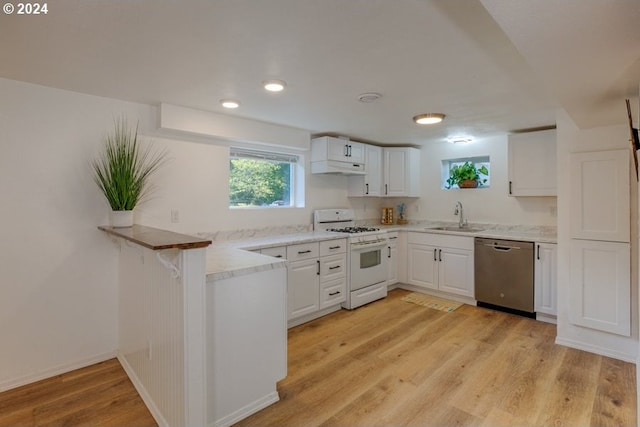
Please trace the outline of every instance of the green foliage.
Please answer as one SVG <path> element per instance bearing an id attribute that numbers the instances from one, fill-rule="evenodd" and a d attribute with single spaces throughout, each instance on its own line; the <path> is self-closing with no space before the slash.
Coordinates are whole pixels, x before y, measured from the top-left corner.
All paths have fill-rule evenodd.
<path id="1" fill-rule="evenodd" d="M 99 157 L 92 162 L 94 174 L 94 180 L 104 195 L 113 210 L 133 210 L 136 205 L 148 196 L 152 188 L 149 182 L 149 178 L 160 166 L 166 158 L 166 151 L 155 151 L 149 146 L 145 148 L 141 147 L 137 138 L 137 124 L 134 132 L 129 130 L 125 117 L 114 120 L 114 133 L 106 136 L 104 150 Z"/>
<path id="2" fill-rule="evenodd" d="M 229 187 L 230 191 L 229 196 L 231 206 L 289 205 L 290 193 L 291 167 L 290 163 L 279 163 L 267 161 L 247 159 L 230 159 L 230 166 Z"/>
<path id="3" fill-rule="evenodd" d="M 447 184 L 446 188 L 449 189 L 454 185 L 459 185 L 459 183 L 465 180 L 472 180 L 477 181 L 479 185 L 486 183 L 487 179 L 481 179 L 480 175 L 488 176 L 489 172 L 487 168 L 484 165 L 477 169 L 474 163 L 468 161 L 461 165 L 455 165 L 450 170 L 449 177 L 447 180 Z"/>

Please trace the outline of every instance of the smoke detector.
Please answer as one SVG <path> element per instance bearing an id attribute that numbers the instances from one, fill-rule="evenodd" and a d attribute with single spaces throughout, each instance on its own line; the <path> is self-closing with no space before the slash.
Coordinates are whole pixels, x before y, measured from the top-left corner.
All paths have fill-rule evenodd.
<path id="1" fill-rule="evenodd" d="M 358 100 L 361 102 L 365 103 L 369 103 L 373 102 L 382 97 L 382 95 L 378 93 L 372 92 L 368 93 L 363 93 L 359 95 L 358 96 Z"/>

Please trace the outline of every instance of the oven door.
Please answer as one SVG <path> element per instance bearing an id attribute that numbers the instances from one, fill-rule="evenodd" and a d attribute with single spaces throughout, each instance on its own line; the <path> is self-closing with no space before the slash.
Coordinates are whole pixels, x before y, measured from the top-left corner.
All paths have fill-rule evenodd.
<path id="1" fill-rule="evenodd" d="M 350 246 L 350 265 L 351 269 L 350 278 L 350 290 L 353 291 L 387 280 L 387 257 L 383 255 L 383 251 L 387 248 L 387 241 L 380 242 L 360 243 L 352 243 Z"/>

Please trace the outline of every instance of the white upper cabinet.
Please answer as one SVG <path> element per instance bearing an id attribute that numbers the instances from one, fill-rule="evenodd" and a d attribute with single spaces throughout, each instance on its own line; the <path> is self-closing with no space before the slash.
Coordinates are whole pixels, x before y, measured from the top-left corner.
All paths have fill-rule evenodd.
<path id="1" fill-rule="evenodd" d="M 630 158 L 628 149 L 593 152 L 576 153 L 570 154 L 571 196 L 570 212 L 571 216 L 571 238 L 620 242 L 630 242 Z"/>
<path id="2" fill-rule="evenodd" d="M 366 169 L 364 144 L 344 139 L 326 136 L 312 139 L 311 144 L 311 172 L 314 174 L 320 174 L 327 173 L 353 175 L 363 175 Z"/>
<path id="3" fill-rule="evenodd" d="M 508 158 L 509 196 L 557 196 L 556 157 L 556 129 L 509 135 L 508 144 Z"/>
<path id="4" fill-rule="evenodd" d="M 366 166 L 365 175 L 359 176 L 350 176 L 348 182 L 348 196 L 352 197 L 367 196 L 381 196 L 383 172 L 382 170 L 383 162 L 383 151 L 382 147 L 364 144 L 365 162 Z"/>
<path id="5" fill-rule="evenodd" d="M 406 197 L 420 197 L 420 152 L 417 148 L 403 147 L 393 148 L 384 148 L 383 173 L 384 179 L 382 189 L 382 196 L 395 197 L 403 196 Z"/>

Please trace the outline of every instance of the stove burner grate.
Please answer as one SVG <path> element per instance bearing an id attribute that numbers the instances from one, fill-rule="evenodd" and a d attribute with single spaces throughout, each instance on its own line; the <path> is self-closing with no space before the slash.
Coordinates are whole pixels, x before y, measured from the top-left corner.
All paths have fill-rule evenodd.
<path id="1" fill-rule="evenodd" d="M 379 231 L 379 228 L 369 227 L 346 227 L 344 228 L 337 228 L 329 229 L 328 231 L 334 232 L 353 233 L 357 233 L 370 232 Z"/>

